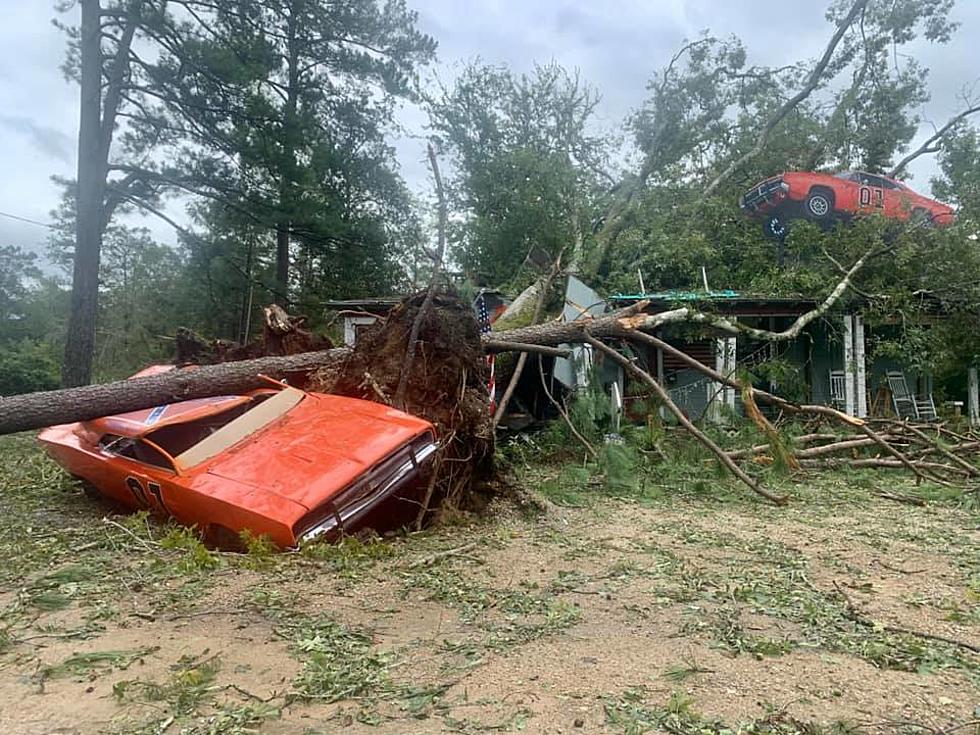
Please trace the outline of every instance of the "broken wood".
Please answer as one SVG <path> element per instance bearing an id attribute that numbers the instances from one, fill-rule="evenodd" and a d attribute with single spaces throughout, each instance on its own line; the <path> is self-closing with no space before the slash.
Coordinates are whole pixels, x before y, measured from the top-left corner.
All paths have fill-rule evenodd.
<path id="1" fill-rule="evenodd" d="M 513 373 L 493 415 L 492 424 L 495 430 L 505 414 L 510 400 L 514 393 L 527 360 L 528 353 L 526 351 L 520 353 Z M 554 261 L 546 277 L 537 299 L 532 317 L 531 324 L 537 324 L 540 320 L 553 279 L 559 273 L 563 250 Z"/>
<path id="2" fill-rule="evenodd" d="M 804 445 L 814 443 L 820 441 L 833 441 L 839 439 L 838 435 L 825 433 L 811 433 L 792 438 L 793 445 Z M 735 459 L 747 458 L 764 452 L 769 449 L 769 444 L 760 444 L 752 447 L 735 450 L 728 452 L 729 456 Z"/>
<path id="3" fill-rule="evenodd" d="M 489 353 L 513 352 L 532 353 L 548 356 L 568 358 L 572 354 L 570 350 L 566 349 L 541 345 L 530 344 L 497 339 L 484 341 L 484 348 Z"/>

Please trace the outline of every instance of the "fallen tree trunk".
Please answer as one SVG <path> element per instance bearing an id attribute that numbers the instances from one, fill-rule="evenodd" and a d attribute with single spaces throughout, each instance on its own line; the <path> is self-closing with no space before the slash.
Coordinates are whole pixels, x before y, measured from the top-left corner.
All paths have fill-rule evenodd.
<path id="1" fill-rule="evenodd" d="M 804 458 L 799 461 L 803 467 L 835 468 L 839 467 L 862 468 L 883 468 L 906 469 L 906 464 L 896 459 L 875 457 L 871 458 L 845 459 L 841 458 L 808 459 Z M 941 463 L 921 461 L 912 462 L 916 467 L 926 470 L 934 470 L 945 471 L 966 476 L 966 472 L 955 466 Z"/>
<path id="2" fill-rule="evenodd" d="M 74 388 L 0 397 L 0 435 L 41 428 L 52 425 L 84 421 L 99 417 L 144 409 L 178 401 L 249 391 L 267 385 L 260 375 L 278 379 L 306 374 L 318 369 L 329 370 L 341 364 L 350 353 L 349 348 L 341 347 L 328 350 L 201 365 L 191 369 L 177 370 L 157 375 Z M 520 343 L 507 340 L 486 340 L 483 344 L 487 352 L 532 352 L 557 357 L 568 357 L 568 350 L 542 345 Z"/>
<path id="3" fill-rule="evenodd" d="M 102 384 L 5 397 L 0 397 L 0 435 L 60 424 L 88 420 L 104 416 L 138 410 L 179 401 L 218 395 L 234 394 L 266 386 L 268 382 L 260 376 L 281 379 L 294 375 L 304 375 L 313 369 L 339 365 L 349 352 L 346 348 L 222 363 Z"/>
<path id="4" fill-rule="evenodd" d="M 792 443 L 797 446 L 801 446 L 822 441 L 834 441 L 839 438 L 836 434 L 822 433 L 811 433 L 792 438 Z M 749 458 L 757 454 L 762 454 L 770 449 L 769 444 L 761 444 L 750 447 L 727 452 L 729 456 L 734 459 Z"/>

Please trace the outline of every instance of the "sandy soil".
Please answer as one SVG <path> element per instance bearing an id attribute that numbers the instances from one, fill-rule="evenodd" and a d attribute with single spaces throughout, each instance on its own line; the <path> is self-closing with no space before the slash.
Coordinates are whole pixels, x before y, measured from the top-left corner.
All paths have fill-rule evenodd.
<path id="1" fill-rule="evenodd" d="M 14 574 L 2 597 L 7 644 L 0 649 L 0 733 L 12 735 L 123 733 L 359 733 L 522 731 L 540 733 L 656 732 L 669 713 L 708 732 L 744 723 L 786 721 L 791 731 L 843 721 L 855 726 L 901 720 L 940 728 L 978 718 L 980 657 L 968 647 L 980 644 L 978 531 L 976 513 L 945 505 L 916 508 L 881 501 L 853 502 L 849 495 L 829 500 L 814 493 L 781 510 L 749 502 L 629 504 L 614 500 L 576 509 L 546 505 L 541 513 L 522 515 L 503 502 L 488 520 L 391 541 L 384 550 L 358 544 L 329 556 L 220 557 L 208 569 L 192 565 L 193 550 L 165 550 L 155 527 L 145 536 L 121 533 L 74 498 L 65 506 L 90 547 L 81 552 L 39 557 L 28 535 L 16 541 L 34 566 Z M 60 594 L 69 604 L 54 610 L 41 609 L 42 592 Z M 68 567 L 92 569 L 55 583 L 50 575 Z M 917 634 L 929 634 L 969 644 L 949 644 Z"/>

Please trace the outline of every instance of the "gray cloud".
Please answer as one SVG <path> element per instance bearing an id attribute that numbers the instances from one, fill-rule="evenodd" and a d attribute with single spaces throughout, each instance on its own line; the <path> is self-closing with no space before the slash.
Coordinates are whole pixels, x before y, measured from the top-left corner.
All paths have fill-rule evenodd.
<path id="1" fill-rule="evenodd" d="M 72 163 L 72 140 L 70 136 L 52 127 L 40 125 L 30 118 L 21 116 L 0 115 L 0 126 L 27 136 L 32 144 L 40 151 L 64 163 Z"/>
<path id="2" fill-rule="evenodd" d="M 760 7 L 756 0 L 622 0 L 610 4 L 575 0 L 407 0 L 419 11 L 421 27 L 439 42 L 439 62 L 432 71 L 450 83 L 462 62 L 477 57 L 525 72 L 536 62 L 554 61 L 580 72 L 582 78 L 596 86 L 603 98 L 597 113 L 597 132 L 617 134 L 625 117 L 647 97 L 646 83 L 684 41 L 707 29 L 717 36 L 738 35 L 745 43 L 751 63 L 778 65 L 819 56 L 831 31 L 823 16 L 828 0 L 792 0 Z M 59 71 L 65 48 L 64 36 L 51 25 L 52 0 L 0 0 L 6 16 L 0 27 L 0 165 L 5 173 L 0 179 L 0 210 L 45 221 L 58 203 L 62 190 L 51 182 L 50 175 L 72 176 L 78 97 L 77 87 L 66 82 Z M 932 99 L 919 111 L 922 118 L 940 125 L 961 107 L 956 93 L 978 77 L 976 40 L 980 35 L 980 0 L 960 0 L 952 15 L 963 24 L 948 46 L 917 42 L 909 51 L 928 67 Z M 412 189 L 427 196 L 432 192 L 423 139 L 427 133 L 424 114 L 413 105 L 405 105 L 399 117 L 406 133 L 393 140 L 406 180 Z M 46 232 L 43 228 L 0 222 L 0 242 L 43 248 Z M 918 159 L 911 169 L 915 187 L 927 194 L 929 178 L 937 172 L 934 156 Z M 143 220 L 160 239 L 173 242 L 173 235 L 154 220 Z M 60 19 L 76 23 L 77 6 Z M 168 213 L 180 217 L 180 204 L 172 204 Z M 916 143 L 932 132 L 924 124 Z"/>

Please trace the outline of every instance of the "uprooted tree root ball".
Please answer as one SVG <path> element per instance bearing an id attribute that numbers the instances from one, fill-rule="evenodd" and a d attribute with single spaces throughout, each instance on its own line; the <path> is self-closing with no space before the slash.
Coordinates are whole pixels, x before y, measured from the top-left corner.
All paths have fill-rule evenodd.
<path id="1" fill-rule="evenodd" d="M 407 383 L 404 404 L 395 407 L 432 422 L 437 430 L 441 448 L 434 461 L 434 472 L 420 509 L 417 526 L 440 504 L 447 508 L 466 507 L 475 483 L 488 477 L 494 449 L 493 429 L 489 412 L 488 370 L 478 324 L 472 309 L 453 292 L 443 291 L 434 295 L 419 324 L 416 352 Z M 360 398 L 393 405 L 400 377 L 406 361 L 413 324 L 419 317 L 426 294 L 421 292 L 405 299 L 384 318 L 358 336 L 357 343 L 341 366 L 319 371 L 311 376 L 308 389 Z"/>

